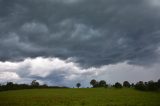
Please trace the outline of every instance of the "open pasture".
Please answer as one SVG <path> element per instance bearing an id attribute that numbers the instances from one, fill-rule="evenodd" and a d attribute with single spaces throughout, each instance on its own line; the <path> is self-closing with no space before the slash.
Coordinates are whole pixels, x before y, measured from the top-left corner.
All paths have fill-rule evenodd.
<path id="1" fill-rule="evenodd" d="M 160 106 L 160 92 L 147 92 L 137 91 L 133 89 L 129 89 L 123 88 L 124 89 L 104 88 L 82 88 L 78 89 L 74 88 L 75 89 L 37 89 L 21 90 L 17 90 L 0 92 L 0 106 Z"/>

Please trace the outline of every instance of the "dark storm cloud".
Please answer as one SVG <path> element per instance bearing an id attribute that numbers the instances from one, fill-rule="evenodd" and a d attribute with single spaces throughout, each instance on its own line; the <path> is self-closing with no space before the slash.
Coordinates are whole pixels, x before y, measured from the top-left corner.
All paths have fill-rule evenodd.
<path id="1" fill-rule="evenodd" d="M 128 60 L 132 64 L 136 64 L 147 65 L 155 62 L 159 59 L 159 55 L 157 51 L 160 45 L 160 20 L 159 7 L 154 7 L 149 0 L 80 0 L 67 0 L 69 1 L 61 0 L 0 0 L 0 57 L 1 61 L 12 60 L 16 60 L 23 59 L 27 57 L 35 57 L 39 56 L 48 57 L 58 57 L 64 59 L 71 57 L 75 59 L 75 61 L 82 65 L 91 66 L 97 66 L 117 63 L 122 62 Z"/>

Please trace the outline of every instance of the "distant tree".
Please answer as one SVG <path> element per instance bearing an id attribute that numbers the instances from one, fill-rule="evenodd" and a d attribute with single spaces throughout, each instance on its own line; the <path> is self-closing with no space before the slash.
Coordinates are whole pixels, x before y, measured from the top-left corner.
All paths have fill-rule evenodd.
<path id="1" fill-rule="evenodd" d="M 135 89 L 143 91 L 157 91 L 159 88 L 158 80 L 157 82 L 155 82 L 151 80 L 151 81 L 146 82 L 140 81 L 136 83 L 135 88 Z"/>
<path id="2" fill-rule="evenodd" d="M 82 85 L 79 83 L 76 84 L 77 88 L 78 88 Z"/>
<path id="3" fill-rule="evenodd" d="M 148 82 L 144 82 L 144 85 L 147 86 L 148 86 Z"/>
<path id="4" fill-rule="evenodd" d="M 95 86 L 97 83 L 98 82 L 94 79 L 93 78 L 90 82 L 90 83 L 94 88 Z"/>
<path id="5" fill-rule="evenodd" d="M 44 87 L 44 88 L 49 86 L 47 84 L 43 84 L 42 87 Z"/>
<path id="6" fill-rule="evenodd" d="M 136 85 L 133 83 L 132 82 L 131 87 L 134 87 Z"/>
<path id="7" fill-rule="evenodd" d="M 39 82 L 38 82 L 35 80 L 34 79 L 31 83 L 31 86 L 36 87 L 38 87 L 40 85 Z"/>
<path id="8" fill-rule="evenodd" d="M 105 80 L 101 80 L 99 83 L 99 87 L 106 87 L 107 85 Z"/>
<path id="9" fill-rule="evenodd" d="M 3 89 L 3 87 L 1 83 L 0 85 L 0 91 L 4 90 Z"/>
<path id="10" fill-rule="evenodd" d="M 14 85 L 13 82 L 7 82 L 6 86 L 12 87 Z"/>
<path id="11" fill-rule="evenodd" d="M 128 81 L 124 81 L 123 83 L 123 87 L 128 87 L 129 88 L 131 86 L 129 82 Z"/>
<path id="12" fill-rule="evenodd" d="M 149 81 L 147 85 L 147 90 L 151 91 L 155 91 L 158 90 L 158 83 L 153 81 Z"/>
<path id="13" fill-rule="evenodd" d="M 98 80 L 95 85 L 93 87 L 95 88 L 100 87 Z"/>
<path id="14" fill-rule="evenodd" d="M 146 90 L 146 87 L 143 81 L 140 81 L 136 83 L 135 88 L 136 89 L 144 91 Z"/>
<path id="15" fill-rule="evenodd" d="M 116 88 L 122 88 L 122 84 L 118 82 L 116 82 L 114 86 Z"/>
<path id="16" fill-rule="evenodd" d="M 26 84 L 19 84 L 19 87 L 22 89 L 26 88 L 24 89 L 30 88 L 30 86 Z"/>
<path id="17" fill-rule="evenodd" d="M 159 89 L 160 87 L 160 78 L 157 82 L 158 86 Z"/>
<path id="18" fill-rule="evenodd" d="M 6 87 L 5 85 L 4 89 L 7 90 L 13 89 L 14 86 L 13 82 L 7 82 Z"/>

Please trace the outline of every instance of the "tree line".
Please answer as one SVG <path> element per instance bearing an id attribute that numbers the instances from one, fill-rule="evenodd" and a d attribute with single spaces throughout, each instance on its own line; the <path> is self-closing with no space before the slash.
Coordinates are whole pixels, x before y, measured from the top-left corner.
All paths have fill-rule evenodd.
<path id="1" fill-rule="evenodd" d="M 140 81 L 134 84 L 135 83 L 129 83 L 128 81 L 124 81 L 122 84 L 119 82 L 114 83 L 116 84 L 111 85 L 107 84 L 105 80 L 102 80 L 98 81 L 94 79 L 93 78 L 90 82 L 90 86 L 91 84 L 93 88 L 97 88 L 102 87 L 109 88 L 107 87 L 122 88 L 124 87 L 129 88 L 133 88 L 137 90 L 146 91 L 156 91 L 160 90 L 160 79 L 157 81 L 150 81 L 146 82 Z M 2 85 L 1 83 L 0 86 L 0 91 L 13 90 L 25 89 L 44 88 L 69 88 L 67 87 L 52 86 L 48 86 L 47 84 L 40 85 L 38 81 L 34 80 L 29 84 L 18 84 L 11 82 L 7 82 L 7 83 Z M 76 85 L 78 89 L 81 85 L 81 83 L 78 83 Z"/>
<path id="2" fill-rule="evenodd" d="M 38 81 L 34 80 L 29 84 L 18 84 L 11 82 L 7 82 L 7 83 L 2 85 L 1 83 L 0 86 L 0 91 L 14 90 L 27 89 L 32 89 L 39 88 L 37 89 L 42 88 L 69 88 L 67 87 L 63 86 L 65 87 L 53 86 L 49 86 L 46 84 L 40 85 Z"/>
<path id="3" fill-rule="evenodd" d="M 120 82 L 116 82 L 116 83 L 112 85 L 108 85 L 105 80 L 102 80 L 98 81 L 94 79 L 93 78 L 90 82 L 90 86 L 91 84 L 93 88 L 103 87 L 108 88 L 108 87 L 121 88 L 125 87 L 128 88 L 133 88 L 137 90 L 146 91 L 156 91 L 160 90 L 160 78 L 158 81 L 154 82 L 155 81 L 150 81 L 146 82 L 140 81 L 135 84 L 133 83 L 129 83 L 128 81 L 124 81 L 122 85 Z M 75 85 L 79 88 L 81 85 L 82 84 L 78 83 Z"/>

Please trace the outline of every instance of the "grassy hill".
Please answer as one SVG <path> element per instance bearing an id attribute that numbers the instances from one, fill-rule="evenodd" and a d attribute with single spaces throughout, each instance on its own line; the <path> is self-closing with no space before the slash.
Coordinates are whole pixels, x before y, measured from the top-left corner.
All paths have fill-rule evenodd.
<path id="1" fill-rule="evenodd" d="M 109 89 L 103 88 L 89 88 L 87 89 L 38 89 L 20 90 L 10 91 L 0 92 L 0 106 L 160 106 L 160 92 L 147 92 L 137 91 L 133 89 L 127 89 L 125 88 L 121 89 L 107 88 Z"/>

